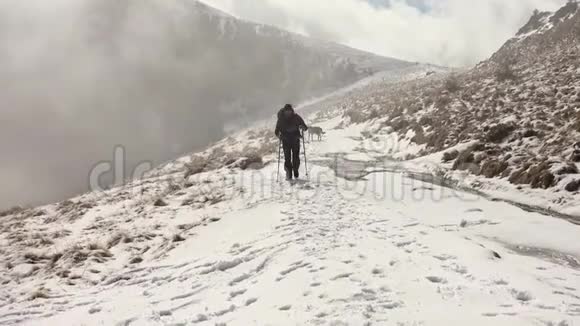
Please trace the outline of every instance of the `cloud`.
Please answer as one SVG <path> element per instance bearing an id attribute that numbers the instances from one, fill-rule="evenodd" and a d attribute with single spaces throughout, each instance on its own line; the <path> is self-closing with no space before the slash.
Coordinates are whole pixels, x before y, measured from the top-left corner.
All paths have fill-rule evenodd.
<path id="1" fill-rule="evenodd" d="M 214 6 L 238 17 L 261 23 L 273 25 L 299 33 L 341 43 L 383 55 L 412 61 L 429 62 L 443 65 L 458 66 L 472 65 L 490 56 L 526 22 L 534 9 L 553 10 L 564 4 L 567 0 L 480 0 L 476 1 L 454 0 L 395 0 L 383 1 L 384 6 L 377 6 L 378 1 L 371 3 L 360 0 L 261 0 L 202 0 L 208 4 Z"/>

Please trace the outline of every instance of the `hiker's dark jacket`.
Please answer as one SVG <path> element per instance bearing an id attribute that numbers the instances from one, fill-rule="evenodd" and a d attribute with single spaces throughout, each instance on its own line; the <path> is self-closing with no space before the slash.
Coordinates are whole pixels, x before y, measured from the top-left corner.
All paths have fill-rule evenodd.
<path id="1" fill-rule="evenodd" d="M 286 108 L 279 111 L 278 116 L 278 120 L 276 125 L 275 132 L 276 136 L 280 137 L 284 141 L 292 142 L 299 139 L 301 135 L 300 132 L 301 129 L 306 130 L 308 129 L 303 119 L 291 109 Z M 285 110 L 291 110 L 293 114 L 288 117 L 285 114 Z"/>

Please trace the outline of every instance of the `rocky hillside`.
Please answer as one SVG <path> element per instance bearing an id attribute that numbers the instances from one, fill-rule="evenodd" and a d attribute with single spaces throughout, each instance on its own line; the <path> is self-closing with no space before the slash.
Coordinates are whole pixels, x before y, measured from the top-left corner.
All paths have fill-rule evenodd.
<path id="1" fill-rule="evenodd" d="M 439 75 L 393 86 L 375 85 L 343 99 L 338 106 L 351 124 L 366 123 L 371 130 L 370 135 L 390 130 L 423 146 L 423 150 L 409 159 L 447 150 L 461 143 L 473 143 L 464 151 L 448 150 L 443 161 L 452 169 L 463 170 L 490 178 L 501 178 L 517 185 L 535 188 L 553 188 L 576 192 L 580 185 L 579 165 L 580 149 L 576 143 L 580 141 L 580 13 L 577 2 L 570 2 L 555 13 L 536 13 L 526 25 L 493 56 L 472 69 L 445 76 Z"/>

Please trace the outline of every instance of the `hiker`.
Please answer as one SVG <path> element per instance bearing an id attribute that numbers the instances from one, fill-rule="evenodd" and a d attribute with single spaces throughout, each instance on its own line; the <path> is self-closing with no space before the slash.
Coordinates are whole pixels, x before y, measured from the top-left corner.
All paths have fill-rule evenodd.
<path id="1" fill-rule="evenodd" d="M 285 160 L 284 168 L 285 167 L 287 181 L 293 178 L 299 178 L 300 154 L 300 139 L 302 135 L 301 131 L 309 130 L 303 119 L 294 111 L 294 110 L 291 104 L 286 104 L 278 113 L 278 118 L 275 130 L 275 135 L 281 140 L 283 148 Z"/>

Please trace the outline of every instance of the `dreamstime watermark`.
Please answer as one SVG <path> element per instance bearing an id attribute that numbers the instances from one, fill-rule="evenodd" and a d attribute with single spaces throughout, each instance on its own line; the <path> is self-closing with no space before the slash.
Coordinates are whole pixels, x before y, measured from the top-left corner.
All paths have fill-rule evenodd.
<path id="1" fill-rule="evenodd" d="M 242 170 L 235 165 L 225 166 L 209 173 L 188 173 L 186 163 L 178 163 L 169 169 L 159 168 L 153 173 L 153 165 L 150 161 L 140 162 L 129 169 L 124 146 L 118 146 L 114 149 L 112 160 L 99 162 L 91 170 L 89 176 L 89 184 L 91 191 L 105 192 L 110 187 L 104 186 L 102 180 L 105 176 L 110 178 L 111 183 L 114 187 L 131 185 L 125 189 L 136 199 L 170 196 L 174 192 L 187 188 L 190 196 L 203 198 L 209 201 L 216 201 L 220 198 L 238 198 L 252 202 L 266 199 L 295 200 L 301 201 L 324 200 L 330 196 L 339 196 L 346 201 L 369 200 L 399 203 L 418 202 L 439 202 L 452 198 L 464 201 L 477 201 L 481 197 L 463 188 L 465 174 L 456 173 L 451 179 L 435 164 L 430 161 L 397 162 L 383 161 L 366 162 L 347 160 L 343 154 L 332 155 L 309 163 L 309 181 L 298 181 L 291 183 L 284 181 L 285 175 L 282 167 L 278 176 L 276 168 L 277 161 L 271 162 L 264 167 Z M 154 181 L 156 186 L 152 187 L 150 182 L 137 182 L 145 177 Z M 304 162 L 300 170 L 304 177 Z M 155 188 L 153 194 L 150 188 Z M 293 191 L 299 189 L 304 191 Z"/>
<path id="2" fill-rule="evenodd" d="M 110 186 L 103 186 L 103 178 L 107 176 L 111 176 L 110 184 L 113 186 L 121 186 L 125 185 L 129 182 L 143 178 L 145 174 L 153 169 L 153 165 L 151 161 L 140 162 L 133 167 L 127 178 L 128 165 L 126 157 L 126 150 L 122 145 L 117 145 L 113 151 L 113 156 L 111 161 L 103 161 L 99 162 L 92 167 L 89 173 L 89 179 L 88 177 L 90 191 L 95 191 L 99 192 L 107 190 Z"/>

